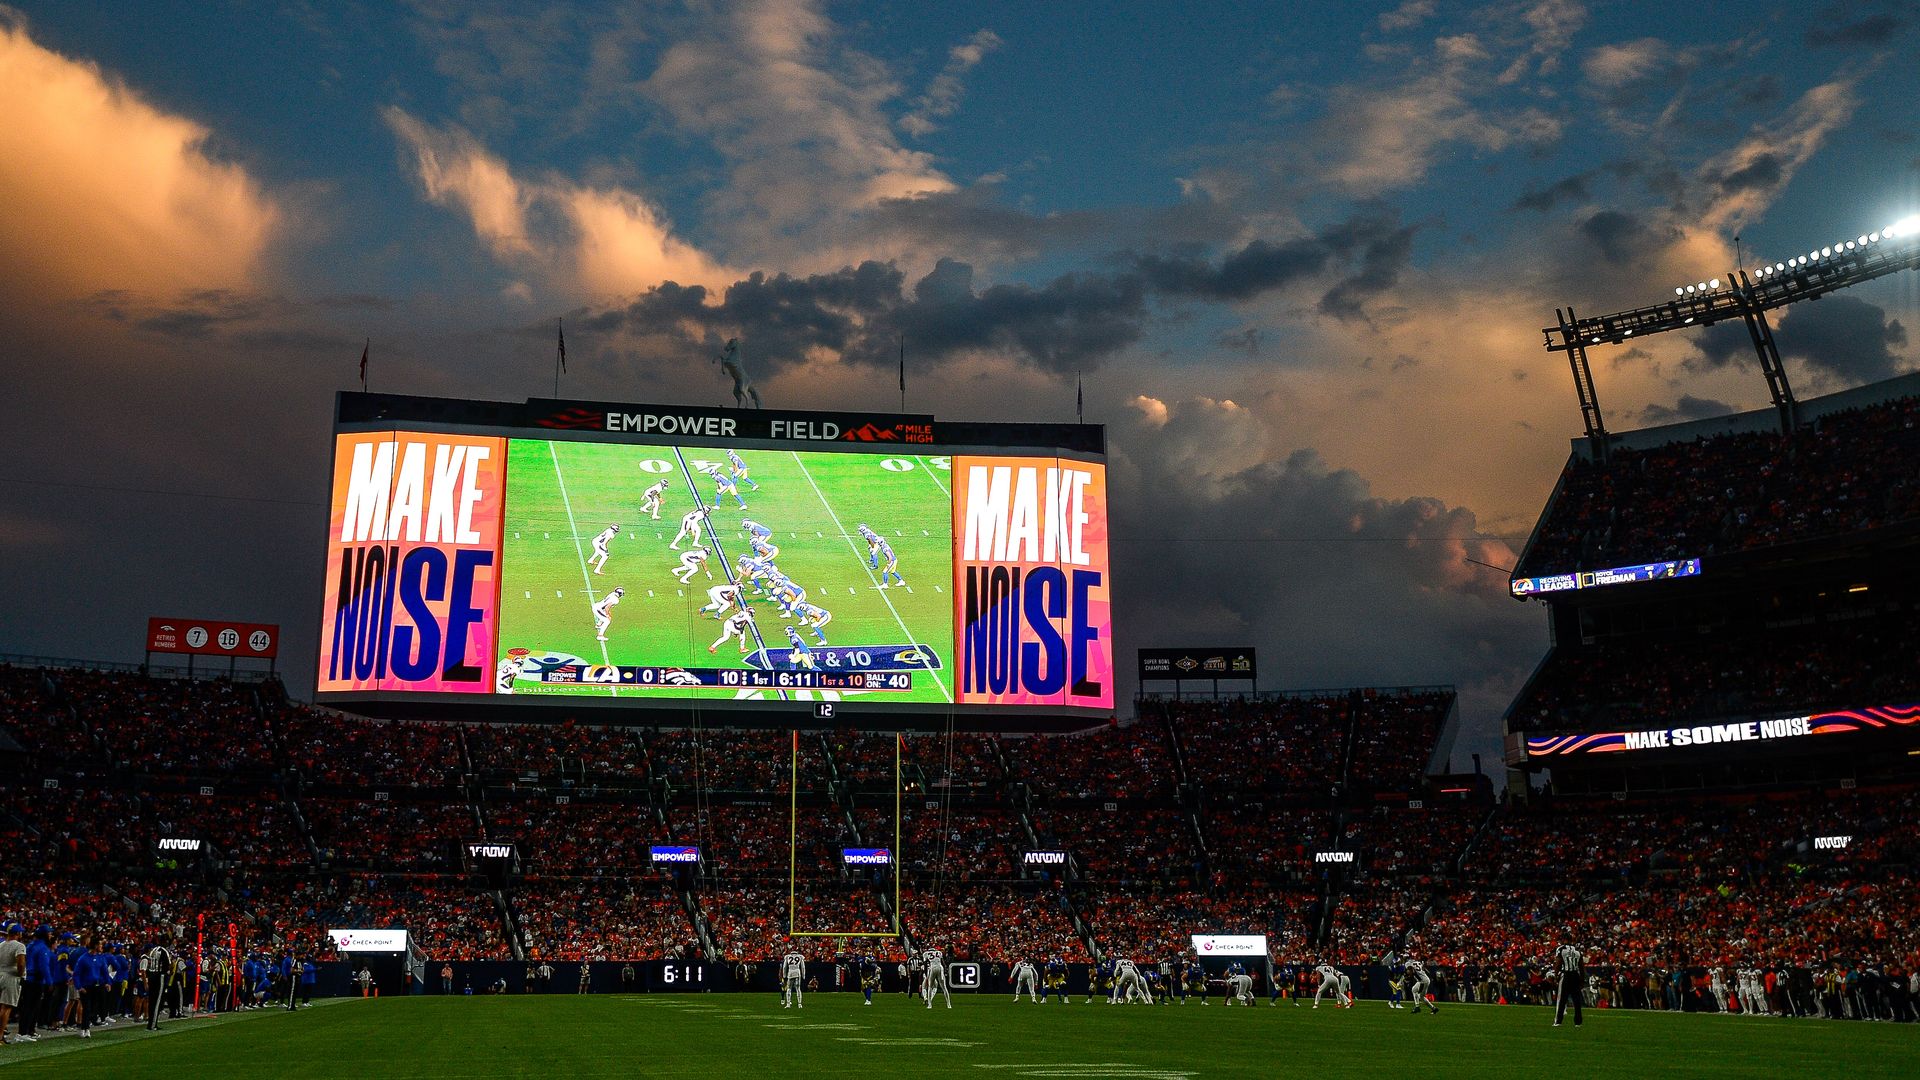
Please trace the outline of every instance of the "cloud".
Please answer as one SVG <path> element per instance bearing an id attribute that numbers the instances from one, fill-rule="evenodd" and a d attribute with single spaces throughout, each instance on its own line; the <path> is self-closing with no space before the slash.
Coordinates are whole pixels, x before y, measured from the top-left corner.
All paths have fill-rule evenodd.
<path id="1" fill-rule="evenodd" d="M 1643 423 L 1650 425 L 1661 425 L 1730 415 L 1737 411 L 1736 407 L 1723 401 L 1683 394 L 1673 406 L 1650 404 L 1641 410 L 1640 416 Z"/>
<path id="2" fill-rule="evenodd" d="M 1682 233 L 1677 228 L 1663 223 L 1653 215 L 1609 209 L 1596 212 L 1583 220 L 1578 227 L 1578 232 L 1610 263 L 1622 266 L 1647 266 L 1682 239 Z"/>
<path id="3" fill-rule="evenodd" d="M 698 249 L 677 237 L 665 215 L 640 195 L 621 189 L 584 185 L 556 176 L 527 181 L 515 176 L 504 161 L 487 151 L 471 134 L 457 127 L 434 128 L 395 106 L 382 114 L 407 155 L 407 162 L 430 203 L 464 213 L 478 239 L 502 266 L 539 275 L 548 289 L 579 300 L 633 293 L 662 281 L 714 284 L 732 275 Z"/>
<path id="4" fill-rule="evenodd" d="M 1795 305 L 1783 317 L 1775 341 L 1784 358 L 1806 365 L 1817 384 L 1836 386 L 1872 382 L 1892 377 L 1909 368 L 1909 361 L 1895 350 L 1904 349 L 1909 340 L 1907 328 L 1898 320 L 1889 319 L 1884 308 L 1859 298 L 1842 294 L 1826 296 L 1817 302 Z"/>
<path id="5" fill-rule="evenodd" d="M 907 274 L 894 263 L 869 260 L 840 270 L 801 275 L 754 273 L 719 290 L 668 283 L 642 293 L 633 302 L 593 314 L 591 325 L 600 330 L 676 342 L 683 353 L 713 348 L 727 337 L 739 336 L 763 370 L 779 371 L 822 356 L 862 366 L 891 363 L 903 335 L 916 359 L 929 363 L 990 354 L 1057 374 L 1097 367 L 1144 337 L 1153 311 L 1150 301 L 1234 302 L 1333 278 L 1319 299 L 1318 310 L 1336 320 L 1364 320 L 1368 303 L 1393 286 L 1409 260 L 1416 227 L 1406 225 L 1387 207 L 1369 207 L 1314 234 L 1278 241 L 1254 240 L 1219 257 L 1130 253 L 1110 256 L 1114 271 L 1065 272 L 1038 283 L 1013 282 L 979 285 L 972 263 L 944 257 L 907 289 Z"/>
<path id="6" fill-rule="evenodd" d="M 1429 497 L 1386 498 L 1374 493 L 1367 479 L 1353 470 L 1332 467 L 1310 447 L 1275 453 L 1268 448 L 1272 436 L 1259 414 L 1231 400 L 1198 396 L 1170 399 L 1141 396 L 1109 427 L 1115 577 L 1127 591 L 1126 617 L 1115 626 L 1118 649 L 1201 640 L 1242 640 L 1283 659 L 1277 679 L 1288 686 L 1453 682 L 1474 694 L 1478 712 L 1467 718 L 1483 754 L 1497 752 L 1497 704 L 1509 699 L 1546 644 L 1541 611 L 1507 596 L 1505 576 L 1469 560 L 1510 567 L 1516 559 L 1512 544 L 1484 537 L 1473 511 Z"/>
<path id="7" fill-rule="evenodd" d="M 814 3 L 797 0 L 750 0 L 711 13 L 665 51 L 641 88 L 684 134 L 705 140 L 724 161 L 728 178 L 705 202 L 710 228 L 727 237 L 729 254 L 737 261 L 790 263 L 809 250 L 817 252 L 849 216 L 884 201 L 954 188 L 927 153 L 902 146 L 885 109 L 901 92 L 884 63 L 837 43 L 837 29 Z"/>
<path id="8" fill-rule="evenodd" d="M 1349 84 L 1333 88 L 1328 97 L 1327 119 L 1314 139 L 1321 162 L 1314 174 L 1319 181 L 1351 196 L 1371 196 L 1412 184 L 1425 177 L 1446 148 L 1457 146 L 1494 153 L 1516 145 L 1543 145 L 1559 138 L 1560 121 L 1536 107 L 1494 109 L 1477 102 L 1492 82 L 1488 69 L 1495 58 L 1484 41 L 1470 33 L 1437 38 L 1429 55 L 1408 66 L 1408 76 L 1384 87 Z"/>
<path id="9" fill-rule="evenodd" d="M 899 126 L 918 139 L 939 130 L 937 121 L 952 115 L 957 110 L 964 91 L 963 77 L 1003 43 L 1000 37 L 988 28 L 978 31 L 965 42 L 950 49 L 945 67 L 930 83 L 925 92 L 913 102 L 912 111 L 901 117 Z"/>
<path id="10" fill-rule="evenodd" d="M 0 168 L 0 193 L 4 193 L 8 223 L 0 232 L 0 284 L 10 294 L 66 301 L 113 289 L 160 295 L 182 289 L 238 287 L 266 272 L 271 247 L 284 231 L 286 213 L 243 166 L 215 159 L 206 147 L 213 133 L 201 123 L 163 111 L 93 63 L 61 55 L 34 42 L 22 17 L 0 6 Z"/>
<path id="11" fill-rule="evenodd" d="M 1397 8 L 1378 17 L 1377 24 L 1383 32 L 1395 32 L 1414 28 L 1431 17 L 1435 13 L 1435 0 L 1406 0 Z"/>
<path id="12" fill-rule="evenodd" d="M 1734 146 L 1707 160 L 1698 171 L 1698 181 L 1706 190 L 1698 220 L 1708 230 L 1731 231 L 1758 218 L 1792 179 L 1795 173 L 1851 118 L 1860 104 L 1855 88 L 1862 74 L 1849 73 L 1810 88 L 1774 122 L 1759 126 Z"/>
<path id="13" fill-rule="evenodd" d="M 1884 48 L 1901 35 L 1912 20 L 1911 7 L 1903 5 L 1897 10 L 1864 10 L 1869 4 L 1827 4 L 1817 12 L 1804 33 L 1803 41 L 1811 48 L 1864 49 Z"/>

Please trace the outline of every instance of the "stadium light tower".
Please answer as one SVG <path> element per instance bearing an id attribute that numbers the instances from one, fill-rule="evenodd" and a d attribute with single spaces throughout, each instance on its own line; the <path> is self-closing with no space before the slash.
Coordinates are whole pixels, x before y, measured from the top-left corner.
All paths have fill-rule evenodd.
<path id="1" fill-rule="evenodd" d="M 1796 423 L 1794 397 L 1765 312 L 1800 301 L 1816 300 L 1830 292 L 1920 266 L 1920 216 L 1914 214 L 1879 230 L 1752 269 L 1731 271 L 1728 276 L 1675 287 L 1672 301 L 1596 317 L 1578 318 L 1571 308 L 1556 310 L 1557 325 L 1543 329 L 1547 351 L 1568 353 L 1586 432 L 1598 456 L 1606 456 L 1607 436 L 1593 384 L 1586 350 L 1604 344 L 1619 345 L 1632 338 L 1715 323 L 1739 317 L 1747 327 L 1784 432 L 1792 431 Z"/>

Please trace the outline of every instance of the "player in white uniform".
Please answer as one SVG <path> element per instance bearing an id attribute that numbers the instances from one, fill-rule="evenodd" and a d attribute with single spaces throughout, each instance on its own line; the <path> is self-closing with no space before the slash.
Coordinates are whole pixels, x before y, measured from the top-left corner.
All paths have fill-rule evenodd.
<path id="1" fill-rule="evenodd" d="M 742 585 L 727 582 L 707 589 L 709 603 L 698 610 L 702 614 L 711 614 L 718 619 L 724 619 L 730 609 L 737 604 L 744 608 L 741 598 Z"/>
<path id="2" fill-rule="evenodd" d="M 663 497 L 669 486 L 669 482 L 662 479 L 644 490 L 641 511 L 649 514 L 653 520 L 659 520 Z"/>
<path id="3" fill-rule="evenodd" d="M 1023 959 L 1014 966 L 1012 972 L 1014 988 L 1013 992 L 1016 1002 L 1023 992 L 1027 994 L 1032 1002 L 1039 1003 L 1038 986 L 1038 973 L 1035 967 L 1030 961 Z"/>
<path id="4" fill-rule="evenodd" d="M 1728 1008 L 1727 987 L 1725 976 L 1725 967 L 1721 965 L 1716 965 L 1709 968 L 1710 992 L 1716 1001 L 1719 1013 L 1725 1014 Z"/>
<path id="5" fill-rule="evenodd" d="M 1437 1015 L 1437 1003 L 1428 999 L 1431 988 L 1431 980 L 1423 962 L 1417 959 L 1408 959 L 1404 964 L 1406 992 L 1412 1003 L 1412 1010 L 1416 1015 L 1424 1004 L 1432 1013 Z"/>
<path id="6" fill-rule="evenodd" d="M 1332 965 L 1324 963 L 1313 969 L 1321 978 L 1320 986 L 1316 989 L 1313 1008 L 1317 1009 L 1323 994 L 1330 990 L 1335 994 L 1336 1007 L 1345 1007 L 1345 996 L 1341 989 L 1343 977 L 1340 971 Z"/>
<path id="7" fill-rule="evenodd" d="M 704 572 L 710 581 L 713 577 L 712 571 L 705 566 L 708 556 L 708 548 L 697 545 L 680 555 L 680 567 L 669 572 L 683 585 L 687 585 L 694 574 Z"/>
<path id="8" fill-rule="evenodd" d="M 943 955 L 939 949 L 927 949 L 922 955 L 924 970 L 922 981 L 922 995 L 928 1009 L 932 1009 L 936 994 L 944 997 L 947 1009 L 952 1009 L 951 995 L 948 985 L 946 967 Z"/>
<path id="9" fill-rule="evenodd" d="M 806 977 L 805 960 L 804 956 L 796 951 L 789 951 L 781 960 L 781 993 L 782 1007 L 803 1007 L 803 985 Z"/>
<path id="10" fill-rule="evenodd" d="M 1118 958 L 1115 962 L 1113 972 L 1113 981 L 1109 996 L 1109 1004 L 1132 1001 L 1136 993 L 1150 1000 L 1136 964 L 1129 958 Z"/>
<path id="11" fill-rule="evenodd" d="M 610 544 L 619 531 L 619 524 L 611 524 L 592 539 L 593 554 L 588 561 L 594 568 L 593 572 L 597 575 L 603 573 L 606 562 L 610 555 Z"/>
<path id="12" fill-rule="evenodd" d="M 624 594 L 624 587 L 617 587 L 593 605 L 598 640 L 604 643 L 607 639 L 606 634 L 611 622 L 611 609 L 620 602 Z"/>
<path id="13" fill-rule="evenodd" d="M 683 538 L 697 543 L 701 537 L 701 531 L 711 510 L 703 506 L 690 511 L 683 516 L 679 531 L 670 545 L 671 549 L 678 550 Z"/>
<path id="14" fill-rule="evenodd" d="M 1239 1004 L 1249 1007 L 1254 1006 L 1253 991 L 1253 976 L 1243 971 L 1228 977 L 1228 1005 Z"/>
<path id="15" fill-rule="evenodd" d="M 512 694 L 514 683 L 520 673 L 522 661 L 530 654 L 530 650 L 521 648 L 507 650 L 507 655 L 499 664 L 496 675 L 496 693 Z"/>
<path id="16" fill-rule="evenodd" d="M 709 653 L 715 653 L 720 645 L 725 643 L 730 639 L 737 637 L 742 654 L 754 651 L 748 636 L 753 632 L 754 623 L 752 609 L 743 609 L 728 618 L 723 625 L 723 632 L 708 648 Z"/>

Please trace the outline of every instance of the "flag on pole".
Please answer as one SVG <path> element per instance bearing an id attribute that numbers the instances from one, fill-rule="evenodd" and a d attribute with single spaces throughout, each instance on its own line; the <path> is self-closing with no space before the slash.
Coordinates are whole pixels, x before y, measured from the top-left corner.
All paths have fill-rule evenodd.
<path id="1" fill-rule="evenodd" d="M 904 357 L 904 333 L 899 336 L 899 390 L 901 397 L 901 406 L 903 413 L 905 409 L 905 397 L 906 391 Z"/>
<path id="2" fill-rule="evenodd" d="M 367 391 L 368 381 L 368 367 L 370 347 L 370 337 L 363 347 L 363 353 L 359 363 L 359 374 L 362 385 L 363 392 Z"/>
<path id="3" fill-rule="evenodd" d="M 566 369 L 566 356 L 565 349 L 563 320 L 556 320 L 560 323 L 558 334 L 558 342 L 557 346 L 558 356 L 558 363 L 560 371 L 564 372 Z"/>
<path id="4" fill-rule="evenodd" d="M 1083 387 L 1080 373 L 1076 371 L 1076 417 L 1078 423 L 1084 423 L 1084 398 Z"/>

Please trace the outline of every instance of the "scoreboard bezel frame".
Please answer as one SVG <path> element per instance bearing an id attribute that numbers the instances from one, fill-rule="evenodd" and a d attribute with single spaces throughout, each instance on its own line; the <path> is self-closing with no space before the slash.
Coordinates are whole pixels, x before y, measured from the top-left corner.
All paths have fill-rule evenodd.
<path id="1" fill-rule="evenodd" d="M 917 456 L 1043 457 L 1107 466 L 1104 425 L 953 422 L 927 417 L 826 412 L 741 410 L 709 407 L 543 399 L 516 403 L 339 391 L 329 459 L 331 476 L 340 435 L 396 432 L 625 445 L 866 454 L 880 457 Z M 1109 721 L 1120 708 L 1116 686 L 1113 707 L 1001 705 L 835 699 L 836 717 L 824 724 L 814 717 L 815 700 L 655 699 L 382 690 L 316 691 L 315 703 L 384 719 L 458 719 L 512 723 L 577 721 L 640 726 L 673 726 L 695 722 L 747 728 L 868 727 L 908 731 L 1045 732 L 1082 730 Z M 846 440 L 797 435 L 785 438 L 668 433 L 543 426 L 540 421 L 563 415 L 653 415 L 759 423 L 771 420 L 808 431 L 857 431 L 861 425 L 926 431 L 932 442 Z M 315 640 L 325 640 L 323 603 Z M 1106 647 L 1117 658 L 1111 632 Z"/>

